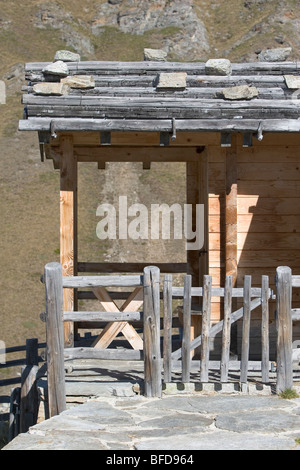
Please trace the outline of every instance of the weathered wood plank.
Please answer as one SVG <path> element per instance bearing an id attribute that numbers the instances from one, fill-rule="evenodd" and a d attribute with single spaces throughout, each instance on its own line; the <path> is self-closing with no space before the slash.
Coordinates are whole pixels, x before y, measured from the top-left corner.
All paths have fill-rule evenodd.
<path id="1" fill-rule="evenodd" d="M 277 337 L 277 382 L 276 387 L 277 393 L 283 392 L 284 390 L 292 388 L 293 384 L 292 350 L 292 320 L 291 309 L 292 287 L 292 273 L 290 268 L 285 266 L 279 266 L 276 271 L 277 315 L 278 334 Z"/>
<path id="2" fill-rule="evenodd" d="M 183 313 L 183 327 L 182 350 L 182 382 L 187 384 L 190 380 L 190 376 L 191 354 L 190 348 L 191 336 L 191 296 L 192 276 L 187 274 L 184 278 L 184 290 Z"/>
<path id="3" fill-rule="evenodd" d="M 245 276 L 244 281 L 244 288 L 243 325 L 242 341 L 241 360 L 241 370 L 240 379 L 241 383 L 247 383 L 248 367 L 249 356 L 250 340 L 250 332 L 251 310 L 251 293 L 250 295 L 251 289 L 251 276 Z"/>
<path id="4" fill-rule="evenodd" d="M 200 382 L 208 382 L 209 362 L 209 347 L 210 329 L 211 299 L 211 290 L 212 278 L 208 275 L 204 275 L 203 289 L 202 326 L 202 334 L 201 353 Z"/>
<path id="5" fill-rule="evenodd" d="M 163 364 L 164 382 L 167 383 L 171 382 L 172 368 L 172 362 L 171 358 L 172 348 L 172 315 L 173 311 L 172 302 L 172 274 L 167 274 L 164 279 L 163 294 L 163 326 L 164 330 L 163 347 Z"/>
<path id="6" fill-rule="evenodd" d="M 50 263 L 45 266 L 44 276 L 46 295 L 46 317 L 47 361 L 48 392 L 49 412 L 50 417 L 57 415 L 66 409 L 65 384 L 64 355 L 64 332 L 62 318 L 63 305 L 62 266 L 58 263 Z"/>
<path id="7" fill-rule="evenodd" d="M 95 131 L 99 130 L 122 131 L 161 131 L 172 132 L 172 123 L 171 119 L 132 119 L 128 120 L 120 119 L 94 119 L 72 118 L 33 117 L 19 121 L 19 130 L 22 131 L 44 130 L 48 131 L 52 122 L 55 126 L 56 132 L 69 131 Z M 193 131 L 206 132 L 220 132 L 224 130 L 235 132 L 257 132 L 258 126 L 257 119 L 245 119 L 241 120 L 223 119 L 219 120 L 203 119 L 176 119 L 176 126 L 178 132 L 182 131 L 189 132 Z M 295 133 L 300 131 L 300 122 L 294 119 L 268 119 L 264 116 L 261 120 L 265 132 L 291 132 Z"/>
<path id="8" fill-rule="evenodd" d="M 262 298 L 261 296 L 262 304 L 262 314 L 261 329 L 262 351 L 262 358 L 261 362 L 262 366 L 262 381 L 266 383 L 269 381 L 269 320 L 269 301 L 268 303 L 269 298 L 268 294 L 269 288 L 269 277 L 263 274 L 262 279 Z"/>
<path id="9" fill-rule="evenodd" d="M 77 348 L 66 348 L 64 351 L 64 360 L 83 359 L 88 359 L 111 360 L 138 361 L 143 359 L 143 351 L 123 348 L 117 349 L 108 348 L 104 349 L 100 348 L 94 348 L 86 347 L 88 348 L 79 347 Z"/>
<path id="10" fill-rule="evenodd" d="M 222 334 L 222 349 L 220 367 L 221 375 L 220 382 L 228 382 L 229 361 L 230 353 L 231 329 L 231 323 L 232 301 L 232 276 L 227 274 L 225 281 L 224 309 L 224 316 Z"/>
<path id="11" fill-rule="evenodd" d="M 143 276 L 139 275 L 119 275 L 114 276 L 71 276 L 63 278 L 63 288 L 78 288 L 89 287 L 93 288 L 100 287 L 134 287 L 141 286 L 143 281 L 142 282 Z"/>
<path id="12" fill-rule="evenodd" d="M 133 322 L 142 321 L 143 317 L 143 312 L 110 312 L 80 311 L 72 312 L 64 311 L 63 314 L 63 320 L 65 321 L 80 322 L 78 321 L 92 322 L 96 321 L 107 322 Z"/>

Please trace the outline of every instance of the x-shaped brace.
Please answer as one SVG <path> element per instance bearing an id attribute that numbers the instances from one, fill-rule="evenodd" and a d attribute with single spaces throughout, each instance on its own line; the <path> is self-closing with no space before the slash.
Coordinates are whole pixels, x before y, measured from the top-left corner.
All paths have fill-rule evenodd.
<path id="1" fill-rule="evenodd" d="M 97 337 L 92 346 L 96 348 L 107 348 L 119 333 L 121 332 L 135 350 L 143 350 L 143 341 L 136 331 L 129 323 L 124 321 L 125 322 L 109 322 L 98 337 Z M 93 288 L 93 291 L 97 298 L 101 303 L 104 309 L 108 312 L 130 312 L 137 311 L 143 303 L 143 287 L 137 287 L 119 309 L 118 307 L 104 287 Z"/>

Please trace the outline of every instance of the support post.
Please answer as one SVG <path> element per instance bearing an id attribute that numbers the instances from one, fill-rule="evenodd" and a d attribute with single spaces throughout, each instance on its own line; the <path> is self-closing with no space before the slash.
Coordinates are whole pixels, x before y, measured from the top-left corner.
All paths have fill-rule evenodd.
<path id="1" fill-rule="evenodd" d="M 61 155 L 60 160 L 60 261 L 62 265 L 64 276 L 72 276 L 77 274 L 77 160 L 74 153 L 72 136 L 66 135 L 60 136 L 60 151 Z M 73 289 L 65 289 L 63 295 L 65 312 L 74 310 L 74 303 L 76 303 L 76 297 Z M 65 344 L 66 347 L 72 347 L 74 344 L 74 324 L 70 322 L 65 322 L 64 328 Z"/>
<path id="2" fill-rule="evenodd" d="M 143 332 L 144 340 L 144 392 L 146 397 L 161 397 L 162 391 L 162 379 L 160 341 L 160 272 L 158 268 L 153 266 L 144 268 L 143 294 L 144 292 L 144 328 Z"/>
<path id="3" fill-rule="evenodd" d="M 276 307 L 277 319 L 277 385 L 276 387 L 277 393 L 283 392 L 284 390 L 292 388 L 293 382 L 292 348 L 292 316 L 291 312 L 292 292 L 292 273 L 290 268 L 285 266 L 277 267 L 276 274 L 276 295 L 277 303 Z"/>
<path id="4" fill-rule="evenodd" d="M 189 383 L 190 379 L 191 359 L 190 343 L 191 341 L 191 295 L 192 279 L 191 275 L 186 275 L 184 279 L 184 291 L 183 314 L 183 327 L 182 350 L 182 383 Z"/>
<path id="5" fill-rule="evenodd" d="M 44 275 L 46 295 L 46 330 L 47 352 L 47 366 L 48 388 L 49 416 L 51 417 L 59 414 L 66 409 L 65 379 L 64 360 L 64 343 L 63 312 L 63 287 L 62 266 L 58 263 L 50 263 L 45 266 L 45 271 Z"/>

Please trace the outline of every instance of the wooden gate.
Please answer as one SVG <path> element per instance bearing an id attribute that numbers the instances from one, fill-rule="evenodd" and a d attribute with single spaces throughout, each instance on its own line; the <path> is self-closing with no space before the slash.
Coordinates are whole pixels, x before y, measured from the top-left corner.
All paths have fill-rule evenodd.
<path id="1" fill-rule="evenodd" d="M 144 395 L 149 396 L 161 396 L 162 385 L 161 380 L 160 329 L 160 270 L 156 267 L 145 267 L 143 275 L 99 276 L 63 276 L 61 263 L 50 263 L 45 266 L 44 278 L 46 293 L 46 323 L 47 345 L 47 370 L 49 413 L 50 417 L 58 414 L 66 408 L 65 375 L 65 359 L 89 359 L 144 360 Z M 107 322 L 107 326 L 92 347 L 86 347 L 65 348 L 64 339 L 64 324 L 66 322 L 92 322 L 96 321 Z M 63 289 L 77 289 L 80 288 L 91 288 L 106 307 L 104 311 L 63 311 Z M 122 309 L 118 309 L 106 292 L 105 287 L 131 287 L 135 289 L 131 298 L 126 301 Z M 106 348 L 110 340 L 120 332 L 125 330 L 126 339 L 130 339 L 131 346 L 139 346 L 139 349 L 120 349 Z M 143 340 L 139 337 L 131 324 L 143 320 Z M 140 307 L 143 302 L 143 311 L 132 311 L 133 306 Z M 135 294 L 139 296 L 138 301 Z"/>
<path id="2" fill-rule="evenodd" d="M 274 295 L 269 286 L 269 276 L 262 276 L 262 288 L 251 288 L 251 276 L 245 276 L 243 288 L 232 288 L 232 276 L 227 276 L 224 289 L 212 287 L 212 276 L 204 275 L 203 287 L 191 287 L 192 280 L 190 275 L 186 275 L 184 279 L 184 287 L 173 287 L 172 282 L 172 276 L 166 275 L 164 283 L 164 353 L 163 357 L 164 381 L 167 383 L 172 381 L 172 368 L 181 357 L 182 377 L 182 383 L 190 383 L 191 371 L 191 365 L 199 363 L 200 376 L 198 380 L 202 383 L 209 383 L 209 370 L 219 370 L 219 379 L 222 384 L 228 382 L 229 369 L 240 370 L 240 383 L 247 383 L 248 369 L 260 368 L 263 382 L 268 382 L 271 365 L 269 359 L 269 299 Z M 261 329 L 261 360 L 259 364 L 249 363 L 250 328 L 251 312 L 260 306 L 262 310 Z M 183 298 L 183 306 L 182 343 L 179 349 L 172 351 L 172 322 L 173 298 Z M 230 361 L 231 326 L 238 320 L 242 320 L 242 341 L 240 361 Z M 211 326 L 211 297 L 218 297 L 223 298 L 224 306 L 224 319 Z M 219 361 L 210 361 L 210 342 L 218 333 L 222 333 L 222 343 Z M 191 314 L 202 316 L 202 334 L 191 341 Z M 202 299 L 202 307 L 196 312 L 192 307 L 192 297 L 198 297 Z M 232 312 L 232 298 L 240 299 L 244 304 L 238 309 Z M 196 362 L 192 361 L 193 350 L 200 349 L 201 360 Z"/>

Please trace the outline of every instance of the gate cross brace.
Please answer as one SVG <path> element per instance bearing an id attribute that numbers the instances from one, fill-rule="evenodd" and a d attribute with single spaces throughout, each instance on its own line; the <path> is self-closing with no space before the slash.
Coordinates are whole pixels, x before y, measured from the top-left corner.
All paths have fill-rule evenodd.
<path id="1" fill-rule="evenodd" d="M 107 348 L 119 333 L 121 332 L 135 350 L 143 350 L 143 341 L 132 325 L 127 322 L 109 322 L 93 343 L 91 347 L 100 348 Z M 118 311 L 122 312 L 131 311 L 137 311 L 143 303 L 143 287 L 139 287 L 135 288 L 128 298 L 119 309 L 114 301 L 104 287 L 93 288 L 94 293 L 103 306 L 104 309 L 108 312 L 114 312 Z"/>

